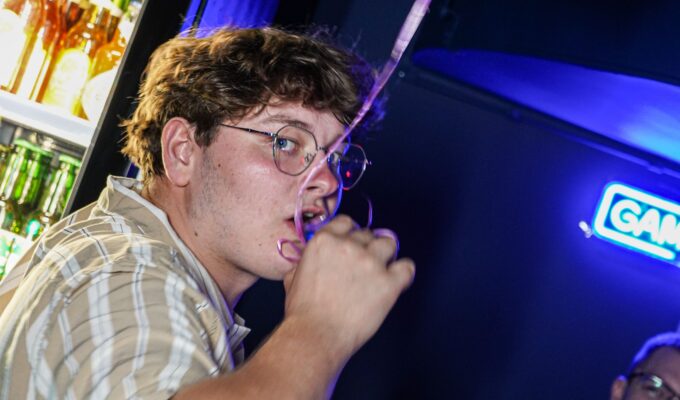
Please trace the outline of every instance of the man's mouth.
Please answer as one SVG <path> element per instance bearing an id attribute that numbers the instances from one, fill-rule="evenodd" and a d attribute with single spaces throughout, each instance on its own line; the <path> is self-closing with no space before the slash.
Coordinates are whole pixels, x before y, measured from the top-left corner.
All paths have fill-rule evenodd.
<path id="1" fill-rule="evenodd" d="M 313 210 L 309 209 L 302 212 L 302 223 L 304 231 L 313 230 L 324 223 L 326 221 L 327 217 L 326 213 L 320 210 L 315 209 Z M 294 228 L 295 221 L 295 217 L 294 216 L 288 219 Z"/>

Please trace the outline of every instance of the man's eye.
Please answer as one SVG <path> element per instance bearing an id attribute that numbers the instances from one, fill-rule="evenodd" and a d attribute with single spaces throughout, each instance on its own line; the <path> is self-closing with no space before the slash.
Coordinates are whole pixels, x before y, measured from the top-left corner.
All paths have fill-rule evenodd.
<path id="1" fill-rule="evenodd" d="M 650 385 L 645 385 L 643 388 L 648 398 L 653 399 L 661 398 L 662 390 L 661 388 L 656 387 L 649 384 Z"/>
<path id="2" fill-rule="evenodd" d="M 292 152 L 296 151 L 297 147 L 298 147 L 296 142 L 290 139 L 281 137 L 277 137 L 276 140 L 275 144 L 277 149 L 286 152 Z"/>
<path id="3" fill-rule="evenodd" d="M 337 152 L 334 152 L 330 154 L 329 159 L 332 164 L 336 165 L 341 161 L 343 160 L 343 156 L 341 153 Z"/>

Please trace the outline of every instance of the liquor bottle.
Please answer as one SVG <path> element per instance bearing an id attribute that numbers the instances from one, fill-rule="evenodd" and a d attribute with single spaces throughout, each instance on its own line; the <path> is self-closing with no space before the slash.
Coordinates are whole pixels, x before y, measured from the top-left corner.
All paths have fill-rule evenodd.
<path id="1" fill-rule="evenodd" d="M 106 101 L 113 85 L 121 60 L 134 28 L 141 6 L 139 2 L 134 2 L 129 5 L 114 34 L 113 40 L 99 48 L 96 52 L 90 72 L 90 76 L 81 96 L 81 109 L 79 115 L 84 118 L 94 121 L 98 120 L 103 110 Z"/>
<path id="2" fill-rule="evenodd" d="M 0 275 L 4 274 L 5 267 L 11 264 L 30 243 L 19 235 L 21 231 L 24 212 L 34 207 L 36 202 L 36 198 L 50 158 L 50 153 L 22 139 L 17 139 L 14 144 L 14 148 L 0 183 Z"/>
<path id="3" fill-rule="evenodd" d="M 25 46 L 21 69 L 16 71 L 11 83 L 11 92 L 25 98 L 36 99 L 40 88 L 45 77 L 59 40 L 60 36 L 62 21 L 59 8 L 59 0 L 43 0 L 43 15 L 42 24 L 36 31 L 36 38 L 31 50 Z"/>
<path id="4" fill-rule="evenodd" d="M 70 30 L 81 18 L 84 13 L 90 6 L 89 0 L 57 0 L 57 14 L 59 29 L 54 40 L 52 48 L 48 56 L 49 58 L 45 66 L 41 71 L 33 90 L 30 99 L 38 102 L 42 102 L 48 81 L 50 80 L 56 61 L 65 38 Z"/>
<path id="5" fill-rule="evenodd" d="M 68 32 L 81 18 L 85 10 L 86 10 L 90 7 L 89 0 L 66 0 L 63 5 L 62 14 L 62 22 L 64 26 L 63 32 Z"/>
<path id="6" fill-rule="evenodd" d="M 70 195 L 80 165 L 80 161 L 67 155 L 61 155 L 59 158 L 59 165 L 57 170 L 51 175 L 49 183 L 41 196 L 38 208 L 30 214 L 25 220 L 22 230 L 22 235 L 27 239 L 32 241 L 36 238 L 48 227 L 55 223 L 61 216 Z"/>
<path id="7" fill-rule="evenodd" d="M 105 43 L 106 27 L 110 13 L 109 9 L 103 6 L 104 0 L 93 0 L 90 7 L 85 12 L 80 21 L 73 26 L 64 39 L 49 79 L 46 84 L 41 103 L 63 109 L 73 114 L 77 113 L 79 109 L 79 99 L 83 88 L 87 80 L 92 60 L 98 48 Z"/>
<path id="8" fill-rule="evenodd" d="M 0 65 L 0 87 L 4 90 L 9 90 L 16 69 L 21 66 L 21 59 L 26 47 L 32 48 L 35 38 L 35 31 L 41 24 L 41 19 L 44 18 L 44 12 L 41 0 L 6 0 L 0 10 L 0 41 L 3 47 L 3 59 Z"/>
<path id="9" fill-rule="evenodd" d="M 130 0 L 112 0 L 111 7 L 111 15 L 109 23 L 107 27 L 107 42 L 111 42 L 115 35 L 119 24 L 123 16 L 126 12 Z"/>

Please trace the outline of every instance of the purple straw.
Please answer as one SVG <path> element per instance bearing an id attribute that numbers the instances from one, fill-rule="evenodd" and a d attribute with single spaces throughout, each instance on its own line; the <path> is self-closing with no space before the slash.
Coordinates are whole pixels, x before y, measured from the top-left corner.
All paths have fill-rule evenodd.
<path id="1" fill-rule="evenodd" d="M 416 0 L 407 16 L 393 47 L 390 57 L 378 75 L 359 112 L 345 131 L 328 149 L 328 153 L 335 152 L 344 140 L 363 119 L 372 106 L 378 95 L 394 71 L 429 7 L 430 0 Z M 304 181 L 298 193 L 294 218 L 296 232 L 302 244 L 293 247 L 300 254 L 306 242 L 303 225 L 302 211 L 304 199 L 304 192 L 312 179 L 326 163 L 325 157 L 320 157 L 314 163 L 310 172 Z M 283 255 L 282 247 L 284 243 L 293 244 L 289 240 L 281 239 L 278 244 L 279 254 L 290 261 L 290 257 Z M 325 222 L 326 223 L 332 218 L 328 218 Z"/>

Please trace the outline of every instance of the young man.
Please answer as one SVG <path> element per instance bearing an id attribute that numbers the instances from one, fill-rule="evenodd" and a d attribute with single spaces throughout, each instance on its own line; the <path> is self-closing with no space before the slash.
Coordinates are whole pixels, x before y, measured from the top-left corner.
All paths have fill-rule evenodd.
<path id="1" fill-rule="evenodd" d="M 626 376 L 620 376 L 612 383 L 610 400 L 680 400 L 680 332 L 672 332 L 656 335 L 647 341 L 633 359 Z"/>
<path id="2" fill-rule="evenodd" d="M 310 173 L 310 164 L 320 157 L 328 158 L 328 166 L 312 177 L 304 191 L 303 210 L 307 220 L 318 223 L 335 204 L 340 186 L 353 184 L 365 167 L 365 159 L 326 152 L 357 112 L 372 82 L 371 71 L 359 58 L 316 39 L 269 29 L 221 30 L 206 38 L 175 38 L 157 50 L 149 64 L 136 112 L 126 123 L 128 135 L 124 151 L 144 172 L 144 183 L 111 177 L 98 202 L 78 211 L 49 230 L 24 259 L 28 270 L 0 319 L 0 398 L 174 398 L 178 399 L 243 398 L 305 399 L 329 396 L 336 378 L 349 357 L 373 335 L 394 303 L 413 278 L 415 265 L 409 260 L 394 260 L 395 242 L 358 228 L 350 218 L 340 215 L 315 234 L 296 263 L 288 261 L 276 250 L 279 239 L 296 240 L 293 218 L 299 189 Z M 284 320 L 256 353 L 244 363 L 241 341 L 247 330 L 231 311 L 243 293 L 260 277 L 285 281 L 286 299 Z"/>

